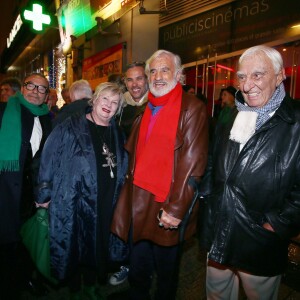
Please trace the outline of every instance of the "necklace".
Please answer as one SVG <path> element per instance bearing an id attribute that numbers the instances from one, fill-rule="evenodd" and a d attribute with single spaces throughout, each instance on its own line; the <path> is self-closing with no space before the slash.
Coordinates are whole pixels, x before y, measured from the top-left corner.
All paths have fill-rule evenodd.
<path id="1" fill-rule="evenodd" d="M 114 178 L 114 174 L 112 169 L 116 166 L 116 164 L 114 160 L 115 156 L 114 155 L 110 150 L 104 140 L 104 134 L 101 136 L 99 133 L 99 131 L 96 123 L 92 114 L 91 112 L 90 115 L 93 122 L 95 125 L 97 131 L 102 142 L 102 148 L 103 152 L 102 153 L 104 156 L 106 160 L 106 164 L 102 164 L 102 167 L 109 167 L 110 169 L 110 177 L 113 178 Z M 111 129 L 110 131 L 110 144 L 111 142 Z"/>

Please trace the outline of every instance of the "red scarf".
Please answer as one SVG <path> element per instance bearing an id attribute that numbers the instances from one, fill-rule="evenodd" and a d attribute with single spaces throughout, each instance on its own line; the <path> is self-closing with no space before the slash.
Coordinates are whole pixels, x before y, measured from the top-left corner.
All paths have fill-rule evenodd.
<path id="1" fill-rule="evenodd" d="M 154 106 L 163 106 L 158 113 L 156 121 L 150 134 L 148 140 L 146 140 L 149 124 L 152 116 L 151 109 L 147 106 L 142 119 L 139 134 L 136 153 L 136 163 L 134 175 L 134 184 L 146 190 L 155 195 L 155 201 L 160 202 L 164 202 L 169 194 L 172 177 L 174 158 L 174 148 L 180 112 L 182 95 L 182 88 L 179 83 L 169 93 L 161 97 L 155 98 L 149 91 L 148 100 Z"/>

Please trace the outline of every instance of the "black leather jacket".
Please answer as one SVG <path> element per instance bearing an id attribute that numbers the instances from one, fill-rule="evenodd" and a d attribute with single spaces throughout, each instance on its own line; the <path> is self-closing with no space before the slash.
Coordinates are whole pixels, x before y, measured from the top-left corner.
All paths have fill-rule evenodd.
<path id="1" fill-rule="evenodd" d="M 205 225 L 202 234 L 202 243 L 209 251 L 209 259 L 218 263 L 261 276 L 274 276 L 283 272 L 287 261 L 287 248 L 289 239 L 299 233 L 300 225 L 300 101 L 293 100 L 286 96 L 276 112 L 248 141 L 240 152 L 238 143 L 229 140 L 229 135 L 234 119 L 218 131 L 212 150 L 201 192 L 206 195 Z M 268 231 L 261 226 L 268 221 L 276 232 Z"/>

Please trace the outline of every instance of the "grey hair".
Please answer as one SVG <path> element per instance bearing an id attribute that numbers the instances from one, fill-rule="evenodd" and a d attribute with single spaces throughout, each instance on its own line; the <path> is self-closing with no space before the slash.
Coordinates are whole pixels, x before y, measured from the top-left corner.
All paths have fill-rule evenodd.
<path id="1" fill-rule="evenodd" d="M 119 95 L 120 99 L 117 110 L 115 115 L 121 114 L 120 113 L 123 105 L 124 99 L 123 93 L 122 91 L 122 87 L 117 84 L 118 83 L 110 82 L 103 82 L 105 83 L 100 83 L 96 88 L 95 92 L 92 97 L 89 101 L 89 105 L 93 107 L 103 93 L 109 91 L 113 93 L 114 95 L 117 94 Z"/>
<path id="2" fill-rule="evenodd" d="M 93 94 L 92 88 L 91 87 L 88 81 L 86 80 L 80 79 L 82 80 L 78 80 L 72 83 L 69 89 L 70 98 L 72 102 L 81 99 L 91 99 Z"/>
<path id="3" fill-rule="evenodd" d="M 271 60 L 275 74 L 279 74 L 280 72 L 283 68 L 283 60 L 281 54 L 275 49 L 267 46 L 261 45 L 257 45 L 259 46 L 255 46 L 248 49 L 243 53 L 239 59 L 239 64 L 241 64 L 245 58 L 246 58 L 263 53 L 264 54 Z"/>
<path id="4" fill-rule="evenodd" d="M 161 56 L 169 56 L 173 59 L 176 73 L 179 72 L 182 79 L 182 75 L 183 67 L 181 63 L 181 58 L 177 55 L 169 51 L 165 50 L 158 50 L 146 61 L 145 72 L 145 73 L 149 79 L 150 71 L 150 65 L 152 62 L 152 61 Z"/>
<path id="5" fill-rule="evenodd" d="M 14 92 L 20 91 L 21 89 L 21 82 L 18 78 L 12 77 L 9 77 L 5 78 L 5 79 L 1 81 L 0 86 L 5 85 L 9 85 L 11 87 Z"/>

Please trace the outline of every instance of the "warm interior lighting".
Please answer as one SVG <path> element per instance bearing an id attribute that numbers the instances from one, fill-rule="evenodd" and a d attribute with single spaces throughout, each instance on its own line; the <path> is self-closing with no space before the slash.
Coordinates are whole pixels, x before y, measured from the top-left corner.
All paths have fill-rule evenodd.
<path id="1" fill-rule="evenodd" d="M 219 68 L 227 70 L 231 72 L 234 72 L 234 69 L 229 67 L 224 66 L 224 65 L 219 64 L 215 65 Z"/>
<path id="2" fill-rule="evenodd" d="M 300 26 L 300 24 L 297 24 L 291 27 L 292 28 L 299 28 Z"/>

